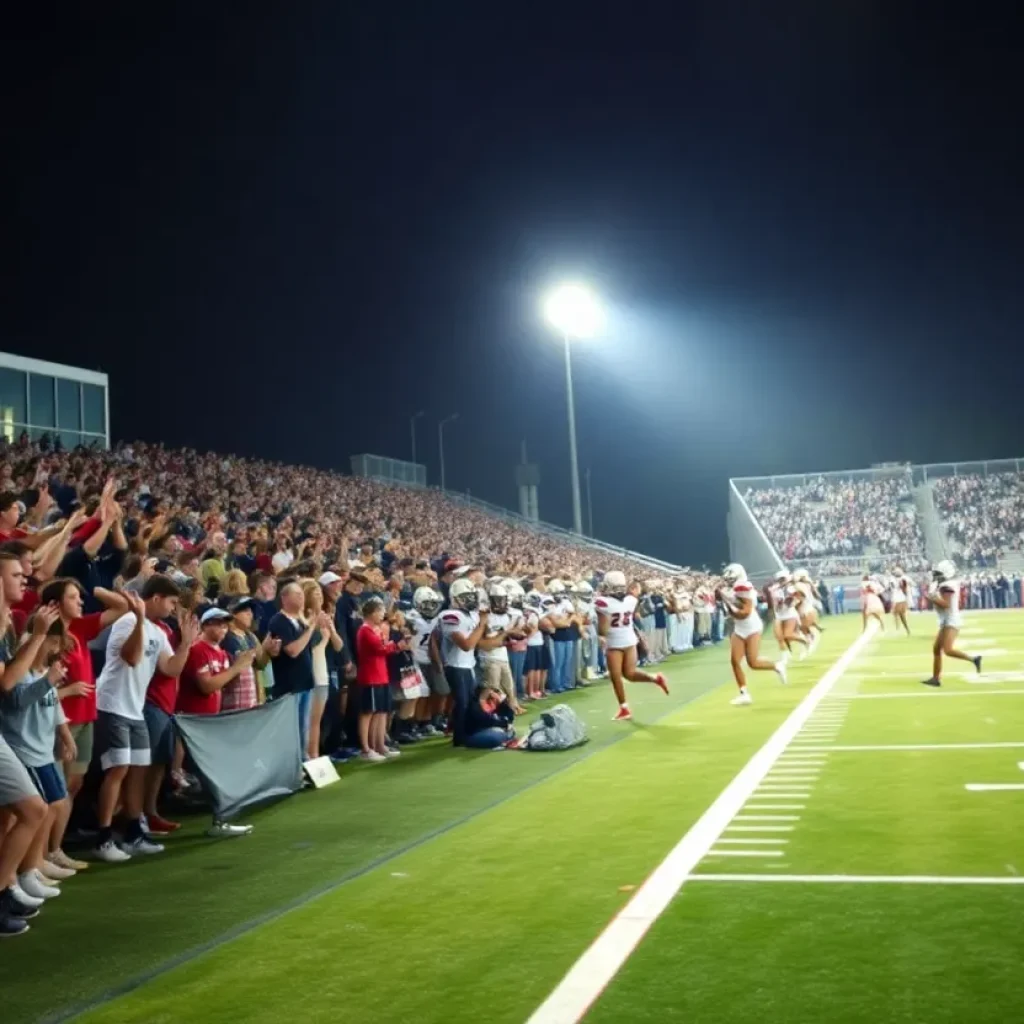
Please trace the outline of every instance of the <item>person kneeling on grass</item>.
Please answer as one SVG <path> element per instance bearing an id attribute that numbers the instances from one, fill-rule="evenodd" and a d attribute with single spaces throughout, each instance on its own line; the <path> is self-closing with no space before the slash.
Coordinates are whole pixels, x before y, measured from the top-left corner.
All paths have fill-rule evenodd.
<path id="1" fill-rule="evenodd" d="M 360 705 L 358 729 L 362 760 L 375 763 L 399 756 L 399 751 L 389 749 L 386 743 L 387 723 L 392 707 L 387 656 L 410 648 L 407 640 L 397 644 L 390 640 L 390 629 L 385 621 L 386 613 L 383 601 L 378 598 L 371 598 L 362 607 L 363 624 L 359 628 L 356 636 L 357 672 Z"/>
<path id="2" fill-rule="evenodd" d="M 501 691 L 489 686 L 478 686 L 466 712 L 466 728 L 464 746 L 475 749 L 493 749 L 515 745 L 516 737 L 512 724 L 515 717 L 515 710 L 509 705 L 507 695 Z"/>

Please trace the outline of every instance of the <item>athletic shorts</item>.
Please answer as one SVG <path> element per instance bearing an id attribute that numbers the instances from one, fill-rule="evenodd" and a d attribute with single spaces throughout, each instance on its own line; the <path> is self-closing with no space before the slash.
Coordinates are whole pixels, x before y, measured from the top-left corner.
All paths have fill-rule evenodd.
<path id="1" fill-rule="evenodd" d="M 524 672 L 541 671 L 548 669 L 550 666 L 550 662 L 547 651 L 546 645 L 536 645 L 528 646 L 526 652 L 526 657 L 524 665 Z"/>
<path id="2" fill-rule="evenodd" d="M 38 791 L 47 804 L 54 804 L 67 797 L 67 791 L 62 771 L 57 764 L 52 763 L 39 767 L 28 767 L 28 772 Z"/>
<path id="3" fill-rule="evenodd" d="M 28 771 L 3 737 L 0 737 L 0 805 L 5 807 L 37 795 L 37 790 Z"/>
<path id="4" fill-rule="evenodd" d="M 361 713 L 389 713 L 392 709 L 392 701 L 389 685 L 361 685 L 359 696 Z"/>
<path id="5" fill-rule="evenodd" d="M 176 747 L 177 729 L 174 717 L 155 704 L 146 702 L 143 709 L 145 722 L 148 732 L 152 765 L 172 765 Z"/>
<path id="6" fill-rule="evenodd" d="M 450 695 L 450 687 L 443 671 L 438 669 L 433 663 L 428 664 L 419 664 L 418 666 L 431 691 L 432 695 L 443 697 Z"/>
<path id="7" fill-rule="evenodd" d="M 82 776 L 87 774 L 92 759 L 94 743 L 94 722 L 87 723 L 69 724 L 69 730 L 77 748 L 77 755 L 75 761 L 70 764 L 65 765 L 65 773 L 69 776 Z"/>
<path id="8" fill-rule="evenodd" d="M 105 770 L 117 766 L 148 766 L 151 762 L 151 753 L 149 733 L 145 719 L 131 719 L 112 712 L 99 710 L 95 732 L 96 749 L 100 755 L 100 766 Z"/>

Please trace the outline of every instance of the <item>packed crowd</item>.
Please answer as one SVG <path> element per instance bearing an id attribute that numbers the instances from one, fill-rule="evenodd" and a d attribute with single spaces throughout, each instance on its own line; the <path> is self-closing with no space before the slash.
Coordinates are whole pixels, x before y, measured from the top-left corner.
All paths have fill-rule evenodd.
<path id="1" fill-rule="evenodd" d="M 962 565 L 972 567 L 993 567 L 1007 550 L 1020 550 L 1024 541 L 1024 475 L 1011 472 L 985 476 L 977 475 L 950 476 L 938 479 L 933 486 L 934 502 L 950 540 L 957 546 L 953 557 Z"/>
<path id="2" fill-rule="evenodd" d="M 743 496 L 771 542 L 787 562 L 821 558 L 827 556 L 861 556 L 870 545 L 883 554 L 910 553 L 924 551 L 924 541 L 906 476 L 898 476 L 879 480 L 816 478 L 792 487 L 749 490 Z"/>
<path id="3" fill-rule="evenodd" d="M 636 623 L 646 661 L 721 638 L 722 619 L 713 595 L 717 580 L 701 572 L 653 578 L 649 566 L 482 514 L 429 492 L 400 489 L 322 471 L 136 443 L 108 451 L 58 451 L 24 439 L 0 453 L 0 934 L 20 935 L 61 883 L 97 860 L 114 863 L 160 853 L 180 824 L 168 816 L 175 800 L 203 792 L 203 784 L 175 719 L 255 710 L 268 701 L 288 701 L 298 713 L 301 760 L 329 753 L 336 761 L 391 762 L 406 745 L 449 734 L 454 746 L 491 747 L 516 744 L 515 720 L 531 703 L 589 682 L 605 669 L 592 598 L 606 571 L 627 573 L 639 601 Z M 74 859 L 64 849 L 70 822 L 91 839 L 91 860 Z M 252 827 L 215 817 L 207 833 L 213 838 L 243 835 Z"/>

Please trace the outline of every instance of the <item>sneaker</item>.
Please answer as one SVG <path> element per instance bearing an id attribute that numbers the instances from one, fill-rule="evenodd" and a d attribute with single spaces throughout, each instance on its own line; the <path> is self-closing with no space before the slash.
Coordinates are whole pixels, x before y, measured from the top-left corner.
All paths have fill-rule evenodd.
<path id="1" fill-rule="evenodd" d="M 774 670 L 779 677 L 781 682 L 784 684 L 788 683 L 787 667 L 785 663 L 780 661 L 776 663 Z"/>
<path id="2" fill-rule="evenodd" d="M 14 937 L 23 934 L 29 930 L 29 926 L 26 920 L 6 913 L 0 913 L 0 938 Z"/>
<path id="3" fill-rule="evenodd" d="M 420 742 L 420 736 L 413 732 L 409 731 L 399 736 L 397 742 L 401 745 L 411 745 Z"/>
<path id="4" fill-rule="evenodd" d="M 385 761 L 387 758 L 383 755 L 373 750 L 363 752 L 359 755 L 359 759 L 371 763 L 379 763 Z"/>
<path id="5" fill-rule="evenodd" d="M 45 899 L 29 896 L 16 881 L 8 888 L 12 898 L 20 904 L 33 909 L 37 909 L 43 905 Z"/>
<path id="6" fill-rule="evenodd" d="M 108 863 L 121 863 L 131 859 L 131 854 L 117 845 L 112 838 L 100 845 L 95 849 L 94 854 L 95 859 Z"/>
<path id="7" fill-rule="evenodd" d="M 928 678 L 929 679 L 922 681 L 923 685 L 937 688 L 941 686 L 941 680 L 935 677 Z"/>
<path id="8" fill-rule="evenodd" d="M 59 849 L 49 854 L 46 859 L 49 864 L 72 869 L 77 872 L 88 869 L 90 863 L 69 857 L 62 849 Z"/>
<path id="9" fill-rule="evenodd" d="M 253 830 L 253 825 L 234 825 L 227 822 L 217 822 L 216 820 L 206 832 L 207 836 L 212 838 L 227 837 L 237 837 L 251 834 Z"/>
<path id="10" fill-rule="evenodd" d="M 752 698 L 747 690 L 742 690 L 737 696 L 730 701 L 731 704 L 735 706 L 749 705 L 753 703 Z"/>
<path id="11" fill-rule="evenodd" d="M 387 759 L 393 759 L 401 756 L 401 750 L 388 748 L 384 756 L 386 760 Z"/>
<path id="12" fill-rule="evenodd" d="M 669 690 L 667 683 L 663 674 L 659 673 L 656 677 L 655 682 L 662 690 L 667 695 L 669 695 Z"/>
<path id="13" fill-rule="evenodd" d="M 77 872 L 73 869 L 63 867 L 47 858 L 44 860 L 45 866 L 44 874 L 46 879 L 51 879 L 59 882 L 75 876 Z"/>
<path id="14" fill-rule="evenodd" d="M 40 881 L 34 870 L 18 875 L 17 882 L 21 889 L 29 896 L 45 900 L 55 898 L 61 894 L 60 889 L 45 884 Z"/>
<path id="15" fill-rule="evenodd" d="M 980 674 L 982 670 L 982 656 L 975 656 L 972 660 L 978 674 Z"/>
<path id="16" fill-rule="evenodd" d="M 163 853 L 165 848 L 162 844 L 153 842 L 149 837 L 144 835 L 132 840 L 125 840 L 119 845 L 122 851 L 132 856 L 137 855 L 153 855 Z"/>
<path id="17" fill-rule="evenodd" d="M 160 815 L 155 814 L 146 817 L 143 826 L 143 830 L 148 834 L 158 836 L 166 836 L 176 831 L 182 827 L 181 823 L 168 820 L 161 817 Z"/>
<path id="18" fill-rule="evenodd" d="M 439 732 L 433 724 L 427 723 L 421 727 L 420 732 L 424 738 L 438 736 Z"/>
<path id="19" fill-rule="evenodd" d="M 632 720 L 632 715 L 630 710 L 626 705 L 622 705 L 612 720 L 615 721 L 625 721 Z"/>
<path id="20" fill-rule="evenodd" d="M 0 917 L 6 916 L 22 920 L 27 920 L 38 916 L 42 901 L 32 900 L 32 902 L 19 900 L 15 895 L 12 886 L 0 893 Z"/>

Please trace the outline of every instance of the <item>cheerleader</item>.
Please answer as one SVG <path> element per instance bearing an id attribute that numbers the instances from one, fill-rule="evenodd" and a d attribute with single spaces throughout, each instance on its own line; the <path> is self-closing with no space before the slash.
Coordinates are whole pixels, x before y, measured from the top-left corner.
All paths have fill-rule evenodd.
<path id="1" fill-rule="evenodd" d="M 973 663 L 977 672 L 981 673 L 982 657 L 970 655 L 954 647 L 962 622 L 960 607 L 960 583 L 956 578 L 956 568 L 950 560 L 942 560 L 932 570 L 932 583 L 928 590 L 927 599 L 937 612 L 939 627 L 933 646 L 933 667 L 932 676 L 924 682 L 924 686 L 941 687 L 942 660 L 944 656 Z"/>
<path id="2" fill-rule="evenodd" d="M 868 622 L 871 618 L 878 623 L 881 633 L 885 632 L 884 615 L 884 607 L 880 595 L 882 588 L 880 584 L 865 574 L 863 578 L 860 594 L 863 626 L 862 631 L 867 629 Z"/>
<path id="3" fill-rule="evenodd" d="M 800 627 L 808 641 L 809 653 L 814 653 L 818 643 L 822 630 L 819 624 L 818 612 L 814 587 L 807 570 L 796 570 L 793 575 L 793 585 L 798 593 L 797 608 L 800 621 Z"/>
<path id="4" fill-rule="evenodd" d="M 801 644 L 799 657 L 802 661 L 808 654 L 808 641 L 799 631 L 799 615 L 794 603 L 798 593 L 792 582 L 790 575 L 786 570 L 781 570 L 775 574 L 775 582 L 767 588 L 767 602 L 773 613 L 773 632 L 785 659 L 792 651 L 792 643 Z"/>
<path id="5" fill-rule="evenodd" d="M 749 668 L 760 671 L 774 671 L 783 683 L 787 682 L 785 659 L 774 662 L 760 656 L 759 649 L 763 625 L 755 607 L 756 591 L 747 578 L 745 570 L 741 565 L 734 563 L 724 568 L 722 579 L 725 586 L 716 590 L 716 597 L 724 606 L 734 625 L 730 639 L 731 666 L 739 691 L 738 695 L 730 701 L 734 705 L 747 705 L 753 702 L 748 690 L 742 664 L 744 658 Z"/>
<path id="6" fill-rule="evenodd" d="M 907 636 L 911 636 L 907 615 L 909 597 L 912 587 L 910 580 L 906 577 L 900 567 L 896 567 L 893 572 L 893 583 L 891 591 L 891 602 L 893 622 L 897 630 L 902 626 Z"/>

